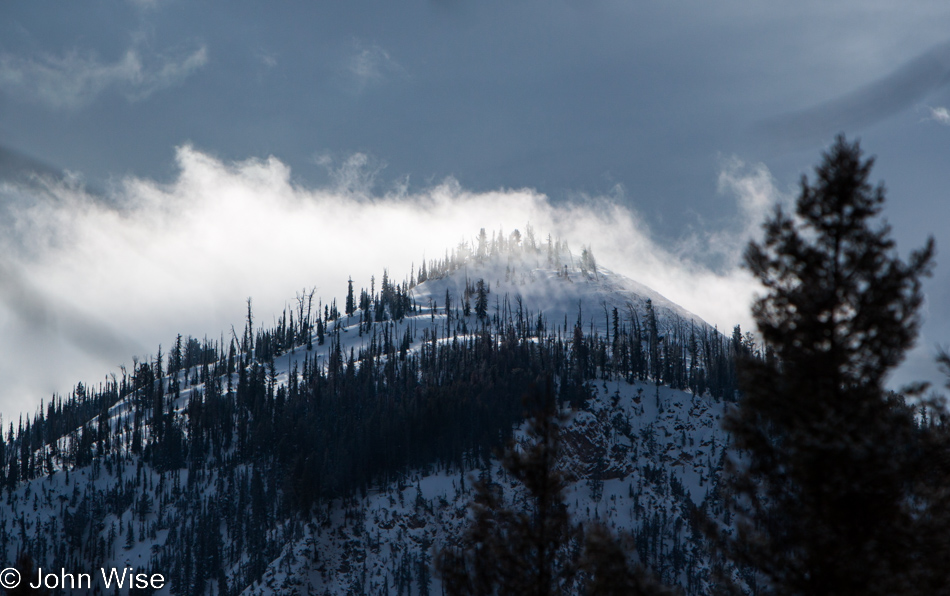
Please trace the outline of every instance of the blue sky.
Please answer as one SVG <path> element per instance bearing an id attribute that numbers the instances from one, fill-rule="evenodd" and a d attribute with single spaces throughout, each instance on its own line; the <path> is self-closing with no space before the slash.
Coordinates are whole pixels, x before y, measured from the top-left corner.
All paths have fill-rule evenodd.
<path id="1" fill-rule="evenodd" d="M 126 352 L 170 343 L 176 332 L 215 335 L 239 318 L 245 295 L 215 294 L 214 286 L 265 298 L 261 309 L 278 308 L 304 285 L 325 285 L 327 298 L 343 292 L 325 259 L 304 260 L 305 247 L 262 240 L 258 252 L 310 266 L 306 280 L 290 268 L 270 295 L 260 271 L 246 285 L 225 283 L 206 270 L 183 277 L 155 262 L 163 252 L 228 268 L 227 256 L 188 242 L 173 230 L 208 228 L 258 211 L 260 196 L 347 198 L 356 212 L 386 197 L 385 212 L 404 201 L 407 228 L 432 206 L 424 199 L 444 191 L 464 205 L 491 205 L 499 225 L 525 216 L 574 229 L 557 230 L 575 238 L 612 207 L 620 205 L 629 221 L 611 232 L 606 265 L 638 276 L 675 298 L 697 271 L 738 284 L 694 288 L 693 294 L 746 292 L 735 258 L 770 204 L 792 199 L 800 174 L 810 172 L 836 133 L 845 132 L 879 160 L 873 174 L 889 187 L 888 217 L 905 252 L 935 234 L 939 250 L 949 245 L 950 189 L 950 9 L 945 2 L 525 1 L 186 2 L 175 0 L 116 0 L 78 3 L 4 3 L 0 10 L 0 162 L 5 283 L 0 320 L 8 339 L 44 323 L 49 343 L 0 347 L 10 358 L 0 372 L 10 388 L 0 394 L 0 412 L 28 409 L 49 391 L 66 391 L 77 377 L 32 382 L 26 359 L 52 354 L 72 363 L 62 374 L 98 377 L 129 359 Z M 928 285 L 928 323 L 921 351 L 905 369 L 907 378 L 926 374 L 934 342 L 950 342 L 949 266 L 938 254 L 938 274 Z M 166 281 L 149 289 L 187 286 L 209 297 L 204 307 L 184 308 L 185 294 L 173 291 L 150 307 L 158 323 L 139 324 L 143 313 L 99 310 L 109 299 L 95 293 L 129 291 L 158 276 Z M 236 198 L 258 188 L 257 198 L 218 206 L 230 213 L 211 222 L 174 219 L 215 192 L 210 179 L 234 190 Z M 623 237 L 685 263 L 677 280 L 637 268 L 642 258 L 617 248 Z M 324 221 L 314 212 L 312 232 L 341 246 L 376 236 Z M 497 226 L 489 216 L 477 222 L 461 214 L 445 215 L 454 238 L 475 235 L 478 225 Z M 381 261 L 347 255 L 355 278 L 381 265 L 400 270 L 408 264 Z M 113 238 L 137 234 L 140 245 L 105 242 L 87 229 L 101 226 Z M 23 182 L 25 170 L 53 173 L 57 183 Z M 714 309 L 700 314 L 724 327 L 734 311 Z M 93 326 L 107 329 L 94 342 L 76 338 Z M 159 209 L 170 222 L 164 228 L 144 221 Z M 429 237 L 429 254 L 442 252 L 443 237 Z M 426 244 L 411 244 L 417 262 Z M 127 262 L 111 250 L 139 255 Z"/>

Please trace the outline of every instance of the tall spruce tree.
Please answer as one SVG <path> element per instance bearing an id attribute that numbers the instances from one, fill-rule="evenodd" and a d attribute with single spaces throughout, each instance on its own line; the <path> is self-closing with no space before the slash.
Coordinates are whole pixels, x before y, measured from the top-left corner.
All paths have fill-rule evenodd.
<path id="1" fill-rule="evenodd" d="M 527 496 L 525 510 L 515 511 L 505 507 L 499 486 L 486 477 L 479 481 L 474 504 L 474 522 L 462 538 L 462 550 L 446 549 L 440 554 L 436 564 L 446 591 L 450 596 L 467 595 L 513 595 L 538 596 L 569 593 L 564 586 L 571 585 L 577 568 L 567 548 L 577 532 L 571 525 L 563 494 L 568 481 L 556 465 L 560 448 L 559 438 L 561 418 L 558 414 L 554 393 L 549 381 L 547 392 L 535 391 L 527 397 L 535 414 L 528 424 L 529 444 L 522 450 L 513 446 L 506 451 L 503 463 L 506 470 L 524 486 Z"/>
<path id="2" fill-rule="evenodd" d="M 774 594 L 883 594 L 938 593 L 950 586 L 947 563 L 935 564 L 934 551 L 946 552 L 946 540 L 934 539 L 935 492 L 928 489 L 927 457 L 940 442 L 931 433 L 942 431 L 917 425 L 913 409 L 884 387 L 887 373 L 900 363 L 915 339 L 920 324 L 921 278 L 929 274 L 934 250 L 932 238 L 905 262 L 898 257 L 888 224 L 878 221 L 885 197 L 883 186 L 872 187 L 868 181 L 873 159 L 863 159 L 860 147 L 839 136 L 817 169 L 813 183 L 804 176 L 793 216 L 780 209 L 765 223 L 763 243 L 751 242 L 744 257 L 747 266 L 767 291 L 752 307 L 760 335 L 775 356 L 757 360 L 740 354 L 741 401 L 725 421 L 737 451 L 728 478 L 737 531 L 723 542 L 723 553 L 750 573 L 756 592 Z"/>
<path id="3" fill-rule="evenodd" d="M 549 380 L 544 392 L 536 387 L 525 396 L 526 405 L 533 414 L 527 425 L 528 442 L 522 446 L 510 445 L 501 460 L 506 471 L 524 487 L 525 497 L 522 508 L 512 509 L 505 503 L 501 488 L 486 475 L 478 482 L 473 507 L 473 522 L 461 538 L 460 548 L 446 548 L 437 555 L 436 565 L 445 593 L 451 596 L 541 596 L 571 594 L 646 596 L 668 596 L 675 593 L 630 559 L 630 554 L 607 528 L 600 524 L 591 524 L 586 531 L 570 519 L 564 494 L 569 481 L 558 465 L 561 448 L 560 429 L 565 419 L 558 409 L 552 384 Z"/>
<path id="4" fill-rule="evenodd" d="M 34 563 L 32 558 L 28 553 L 24 552 L 18 556 L 15 568 L 19 578 L 17 585 L 11 587 L 7 587 L 4 592 L 9 596 L 48 596 L 49 592 L 45 587 L 33 588 L 30 586 L 38 583 L 38 570 L 34 568 Z M 9 575 L 10 569 L 4 570 L 4 578 L 6 582 L 12 580 L 14 576 Z"/>
<path id="5" fill-rule="evenodd" d="M 484 280 L 480 278 L 476 283 L 476 295 L 475 312 L 479 319 L 483 319 L 487 316 L 488 300 L 488 296 L 487 298 L 488 291 Z"/>
<path id="6" fill-rule="evenodd" d="M 345 304 L 345 315 L 350 316 L 355 312 L 356 308 L 356 303 L 354 297 L 353 283 L 352 278 L 348 278 L 348 286 Z"/>

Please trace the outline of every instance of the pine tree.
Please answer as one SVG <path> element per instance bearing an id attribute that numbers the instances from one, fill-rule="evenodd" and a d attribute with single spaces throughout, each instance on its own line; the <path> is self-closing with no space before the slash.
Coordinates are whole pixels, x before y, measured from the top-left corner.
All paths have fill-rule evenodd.
<path id="1" fill-rule="evenodd" d="M 507 450 L 503 463 L 506 470 L 525 487 L 529 504 L 527 510 L 513 511 L 504 506 L 499 486 L 484 478 L 476 485 L 475 520 L 463 538 L 463 551 L 447 550 L 440 553 L 437 564 L 446 592 L 451 595 L 478 594 L 507 594 L 540 595 L 564 593 L 564 584 L 570 582 L 576 571 L 574 563 L 567 556 L 566 546 L 573 533 L 563 496 L 567 480 L 555 466 L 559 449 L 559 423 L 553 391 L 549 388 L 547 393 L 535 392 L 534 399 L 538 400 L 538 413 L 529 423 L 528 434 L 532 442 L 521 451 L 513 448 Z"/>
<path id="2" fill-rule="evenodd" d="M 533 415 L 527 426 L 528 443 L 520 446 L 510 445 L 501 461 L 505 470 L 524 487 L 525 497 L 522 508 L 514 510 L 505 505 L 500 485 L 492 483 L 488 473 L 477 484 L 474 505 L 474 521 L 462 537 L 460 549 L 447 548 L 438 554 L 436 564 L 445 592 L 451 596 L 463 595 L 536 596 L 581 593 L 596 595 L 628 594 L 635 596 L 663 596 L 672 593 L 631 561 L 617 539 L 601 526 L 593 525 L 585 540 L 580 526 L 572 522 L 563 496 L 569 479 L 558 467 L 560 451 L 560 429 L 565 419 L 559 412 L 550 380 L 545 391 L 535 388 L 524 398 Z"/>
<path id="3" fill-rule="evenodd" d="M 645 304 L 646 314 L 646 325 L 649 336 L 648 338 L 649 348 L 648 352 L 650 364 L 650 373 L 657 389 L 657 397 L 659 394 L 659 387 L 662 381 L 662 364 L 660 345 L 664 338 L 660 335 L 657 317 L 651 299 L 647 299 Z"/>
<path id="4" fill-rule="evenodd" d="M 751 569 L 762 592 L 778 594 L 883 594 L 934 593 L 950 586 L 946 562 L 935 567 L 922 549 L 929 538 L 933 502 L 923 490 L 925 445 L 932 442 L 915 423 L 913 410 L 883 386 L 886 375 L 899 363 L 914 340 L 920 323 L 921 277 L 929 274 L 933 248 L 932 239 L 905 262 L 898 257 L 886 223 L 875 223 L 884 203 L 884 189 L 867 183 L 873 159 L 863 160 L 859 147 L 840 136 L 817 169 L 814 183 L 803 177 L 794 217 L 779 209 L 766 223 L 763 243 L 750 243 L 745 256 L 747 266 L 768 292 L 754 304 L 753 314 L 766 347 L 774 351 L 774 357 L 755 360 L 743 350 L 740 356 L 741 401 L 726 421 L 737 451 L 728 480 L 738 532 L 722 544 L 725 554 L 741 567 Z"/>
<path id="5" fill-rule="evenodd" d="M 476 293 L 475 312 L 479 319 L 484 319 L 487 315 L 487 310 L 488 306 L 487 297 L 488 292 L 484 280 L 480 278 L 476 283 Z"/>
<path id="6" fill-rule="evenodd" d="M 30 584 L 37 584 L 38 573 L 34 566 L 33 558 L 26 552 L 20 554 L 17 560 L 15 568 L 19 576 L 19 583 L 14 587 L 6 588 L 4 593 L 10 596 L 44 596 L 50 593 L 45 587 L 36 588 L 32 588 Z M 8 576 L 9 570 L 4 570 L 4 580 L 9 580 L 13 577 Z"/>
<path id="7" fill-rule="evenodd" d="M 176 339 L 175 346 L 173 350 L 168 357 L 169 358 L 168 369 L 169 374 L 176 374 L 182 369 L 182 338 L 181 334 L 178 334 Z"/>
<path id="8" fill-rule="evenodd" d="M 601 524 L 594 524 L 586 531 L 585 542 L 585 550 L 580 567 L 584 570 L 588 580 L 585 586 L 587 594 L 601 596 L 672 596 L 675 591 L 663 585 L 648 573 L 630 563 L 628 554 L 619 541 Z"/>
<path id="9" fill-rule="evenodd" d="M 348 287 L 345 305 L 345 314 L 348 316 L 352 315 L 356 309 L 356 304 L 354 299 L 354 295 L 353 284 L 352 278 L 348 278 Z"/>

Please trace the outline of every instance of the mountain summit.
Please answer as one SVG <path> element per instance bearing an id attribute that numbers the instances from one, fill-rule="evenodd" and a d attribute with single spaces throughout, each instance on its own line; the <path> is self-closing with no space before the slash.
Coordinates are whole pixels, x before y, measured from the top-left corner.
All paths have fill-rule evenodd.
<path id="1" fill-rule="evenodd" d="M 506 442 L 522 440 L 523 396 L 533 384 L 550 379 L 569 421 L 563 430 L 565 458 L 557 464 L 569 472 L 573 516 L 600 520 L 629 535 L 641 561 L 666 581 L 701 594 L 709 579 L 709 554 L 691 511 L 717 507 L 716 482 L 725 439 L 717 421 L 735 393 L 733 357 L 743 338 L 728 338 L 654 291 L 597 265 L 589 248 L 573 255 L 561 241 L 536 242 L 530 227 L 525 234 L 481 234 L 395 283 L 386 272 L 359 291 L 350 283 L 343 304 L 304 294 L 268 328 L 258 325 L 249 299 L 244 331 L 219 341 L 177 337 L 171 350 L 139 361 L 132 373 L 92 388 L 80 384 L 10 431 L 0 447 L 0 475 L 9 507 L 0 510 L 0 556 L 11 561 L 28 551 L 41 569 L 130 568 L 168 580 L 161 588 L 146 587 L 144 593 L 183 594 L 429 593 L 439 585 L 431 570 L 433 554 L 459 536 L 476 476 L 497 482 L 503 498 L 516 503 L 520 495 L 492 454 Z"/>

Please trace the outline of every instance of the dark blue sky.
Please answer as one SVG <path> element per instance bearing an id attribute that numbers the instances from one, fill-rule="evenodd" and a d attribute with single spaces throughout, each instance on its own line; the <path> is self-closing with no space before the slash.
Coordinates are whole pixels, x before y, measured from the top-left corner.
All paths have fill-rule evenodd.
<path id="1" fill-rule="evenodd" d="M 375 194 L 384 194 L 408 178 L 410 193 L 453 176 L 466 191 L 528 187 L 561 204 L 585 196 L 608 196 L 640 214 L 653 239 L 672 245 L 691 234 L 728 230 L 739 214 L 736 200 L 719 189 L 719 176 L 733 160 L 766 167 L 778 192 L 793 193 L 800 174 L 810 171 L 837 132 L 860 138 L 866 151 L 879 157 L 875 175 L 886 182 L 891 196 L 887 214 L 904 249 L 921 244 L 926 234 L 936 234 L 939 248 L 949 246 L 950 90 L 950 7 L 944 2 L 797 2 L 478 1 L 224 2 L 165 0 L 4 3 L 0 8 L 0 146 L 82 180 L 91 191 L 113 201 L 128 177 L 171 184 L 181 175 L 175 149 L 185 144 L 225 162 L 273 156 L 291 168 L 293 182 L 309 189 L 338 183 L 340 167 L 354 153 L 365 155 Z M 933 330 L 927 341 L 950 340 L 947 262 L 928 289 Z"/>
<path id="2" fill-rule="evenodd" d="M 715 181 L 723 155 L 766 164 L 781 183 L 790 185 L 838 130 L 863 137 L 868 150 L 882 157 L 881 174 L 901 186 L 901 169 L 920 171 L 919 161 L 944 149 L 948 130 L 924 119 L 926 107 L 946 104 L 947 90 L 935 85 L 897 110 L 857 124 L 833 114 L 793 148 L 754 132 L 757 123 L 836 99 L 884 77 L 944 40 L 950 12 L 927 3 L 919 11 L 873 4 L 781 3 L 771 10 L 750 2 L 461 2 L 184 2 L 156 0 L 152 2 L 6 3 L 0 23 L 0 131 L 4 145 L 97 181 L 127 174 L 163 179 L 174 177 L 173 149 L 186 141 L 227 160 L 274 154 L 290 166 L 301 181 L 318 184 L 326 174 L 314 157 L 364 152 L 386 166 L 380 181 L 409 177 L 418 184 L 452 175 L 471 190 L 529 186 L 558 199 L 576 192 L 600 194 L 622 183 L 627 199 L 651 219 L 658 234 L 674 235 L 693 210 L 707 220 L 730 212 L 717 195 Z M 942 187 L 947 174 L 934 172 L 929 187 L 910 186 L 916 194 Z M 139 71 L 118 68 L 131 51 L 140 63 Z"/>

